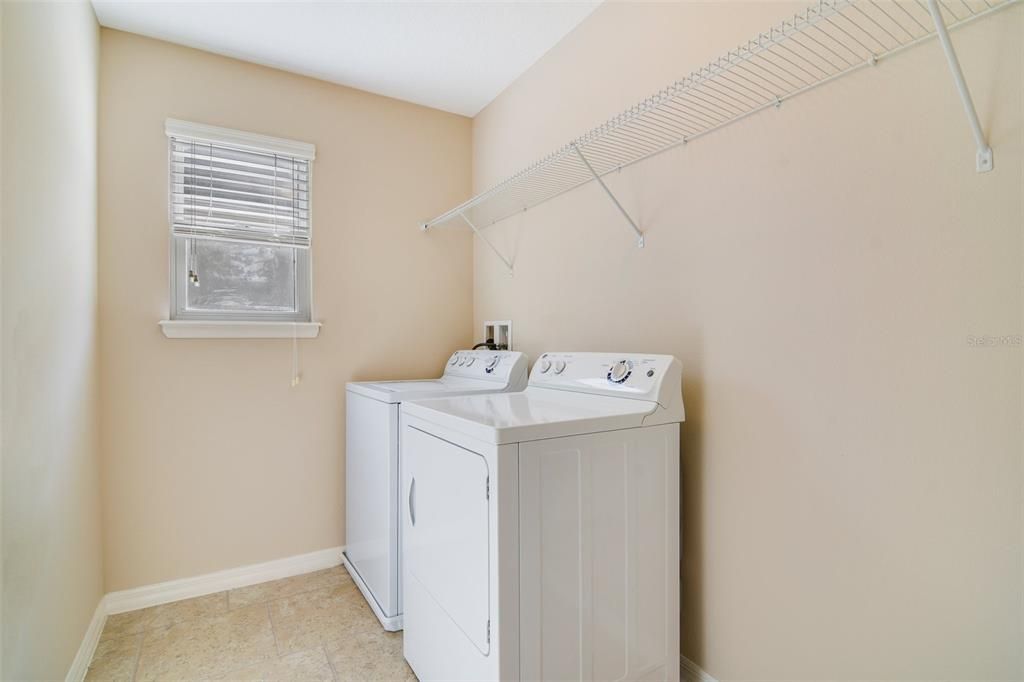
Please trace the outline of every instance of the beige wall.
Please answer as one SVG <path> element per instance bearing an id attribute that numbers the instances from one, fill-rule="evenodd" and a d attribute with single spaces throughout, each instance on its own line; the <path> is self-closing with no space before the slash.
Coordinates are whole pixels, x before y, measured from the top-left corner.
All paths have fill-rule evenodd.
<path id="1" fill-rule="evenodd" d="M 416 224 L 466 196 L 470 189 L 471 123 L 465 118 L 105 28 L 101 35 L 100 144 L 100 300 L 106 587 L 111 591 L 337 546 L 344 543 L 344 384 L 348 380 L 425 376 L 440 373 L 445 356 L 471 341 L 471 244 L 468 235 L 455 232 L 422 234 Z M 304 382 L 291 389 L 291 340 L 167 340 L 156 324 L 168 316 L 167 156 L 163 122 L 167 116 L 315 143 L 313 268 L 316 317 L 324 324 L 319 338 L 300 342 Z"/>
<path id="2" fill-rule="evenodd" d="M 89 4 L 4 3 L 2 33 L 2 270 L 3 638 L 3 679 L 64 679 L 103 592 L 97 435 L 96 132 L 99 31 Z"/>
<path id="3" fill-rule="evenodd" d="M 685 366 L 683 652 L 719 679 L 1022 679 L 1022 347 L 969 347 L 968 335 L 1022 334 L 1022 41 L 1024 8 L 1017 7 L 953 34 L 995 153 L 996 171 L 976 175 L 971 137 L 938 44 L 930 43 L 608 179 L 648 234 L 646 249 L 634 249 L 629 230 L 595 185 L 580 189 L 489 231 L 499 245 L 517 254 L 514 279 L 480 242 L 475 251 L 475 319 L 512 319 L 518 348 L 535 357 L 544 350 L 625 350 L 674 353 Z M 474 182 L 477 192 L 791 13 L 798 6 L 775 3 L 617 3 L 601 7 L 474 120 Z"/>

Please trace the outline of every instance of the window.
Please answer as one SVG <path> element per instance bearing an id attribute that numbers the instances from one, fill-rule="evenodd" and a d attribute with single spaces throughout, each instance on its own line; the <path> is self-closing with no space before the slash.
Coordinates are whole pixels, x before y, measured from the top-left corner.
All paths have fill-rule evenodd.
<path id="1" fill-rule="evenodd" d="M 169 143 L 169 212 L 173 258 L 171 270 L 171 318 L 177 320 L 239 322 L 312 322 L 310 245 L 311 241 L 311 173 L 315 150 L 312 145 L 168 119 L 166 126 Z"/>

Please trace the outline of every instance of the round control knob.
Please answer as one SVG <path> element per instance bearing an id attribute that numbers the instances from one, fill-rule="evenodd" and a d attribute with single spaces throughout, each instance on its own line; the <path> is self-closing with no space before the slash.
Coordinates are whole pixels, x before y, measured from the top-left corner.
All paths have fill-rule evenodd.
<path id="1" fill-rule="evenodd" d="M 629 362 L 625 360 L 621 360 L 613 365 L 612 366 L 607 375 L 609 381 L 620 384 L 624 382 L 629 378 L 631 371 L 631 366 Z"/>
<path id="2" fill-rule="evenodd" d="M 462 366 L 465 364 L 466 360 L 464 356 L 460 356 L 458 362 L 458 366 Z"/>
<path id="3" fill-rule="evenodd" d="M 467 358 L 465 365 L 468 367 L 473 365 L 475 361 L 475 357 L 471 356 Z"/>
<path id="4" fill-rule="evenodd" d="M 566 364 L 564 360 L 557 360 L 554 364 L 554 374 L 560 374 L 566 369 Z"/>
<path id="5" fill-rule="evenodd" d="M 551 364 L 550 360 L 542 359 L 540 363 L 540 370 L 542 374 L 548 372 L 551 368 Z"/>
<path id="6" fill-rule="evenodd" d="M 459 359 L 459 355 L 457 354 L 453 354 L 448 364 L 452 366 L 456 365 Z"/>
<path id="7" fill-rule="evenodd" d="M 493 371 L 498 364 L 500 360 L 500 356 L 495 356 L 490 358 L 486 365 L 486 371 Z"/>

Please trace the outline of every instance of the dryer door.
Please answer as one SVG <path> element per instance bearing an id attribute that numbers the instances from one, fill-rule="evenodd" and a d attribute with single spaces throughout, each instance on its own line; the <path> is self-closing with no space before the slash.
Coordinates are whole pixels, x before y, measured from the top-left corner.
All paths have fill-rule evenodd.
<path id="1" fill-rule="evenodd" d="M 402 452 L 405 487 L 405 563 L 407 572 L 483 655 L 488 655 L 490 649 L 489 638 L 490 601 L 489 586 L 489 531 L 488 466 L 482 456 L 412 427 L 407 427 L 403 435 Z M 413 588 L 406 584 L 407 593 Z"/>

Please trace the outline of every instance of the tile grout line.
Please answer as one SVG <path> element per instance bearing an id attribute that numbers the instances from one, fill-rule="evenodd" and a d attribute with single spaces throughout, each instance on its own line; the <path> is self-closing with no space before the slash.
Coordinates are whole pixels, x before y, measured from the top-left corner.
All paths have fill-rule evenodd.
<path id="1" fill-rule="evenodd" d="M 274 623 L 270 601 L 264 603 L 273 639 L 274 639 L 274 648 L 278 658 L 282 657 L 281 649 L 278 640 Z"/>
<path id="2" fill-rule="evenodd" d="M 143 631 L 139 636 L 139 641 L 137 645 L 134 660 L 130 681 L 133 682 L 137 679 L 138 671 L 141 659 L 141 653 L 147 632 Z"/>
<path id="3" fill-rule="evenodd" d="M 328 653 L 327 654 L 326 644 L 322 642 L 321 645 L 321 649 L 324 653 L 325 659 L 327 662 L 332 675 L 332 679 L 336 682 L 339 682 L 340 678 L 338 673 Z"/>
<path id="4" fill-rule="evenodd" d="M 195 621 L 199 621 L 226 615 L 230 613 L 228 595 L 228 590 L 223 590 L 225 611 L 221 613 L 205 614 L 173 620 L 163 625 L 155 626 L 142 626 L 140 632 L 120 635 L 110 639 L 135 636 L 140 637 L 134 656 L 134 663 L 130 681 L 136 682 L 141 661 L 141 654 L 146 638 L 153 633 L 160 632 Z M 132 613 L 154 609 L 173 604 L 190 601 L 194 599 L 201 599 L 209 595 L 204 595 L 200 597 L 183 599 L 176 602 L 170 602 L 166 604 L 153 606 L 126 613 Z"/>

